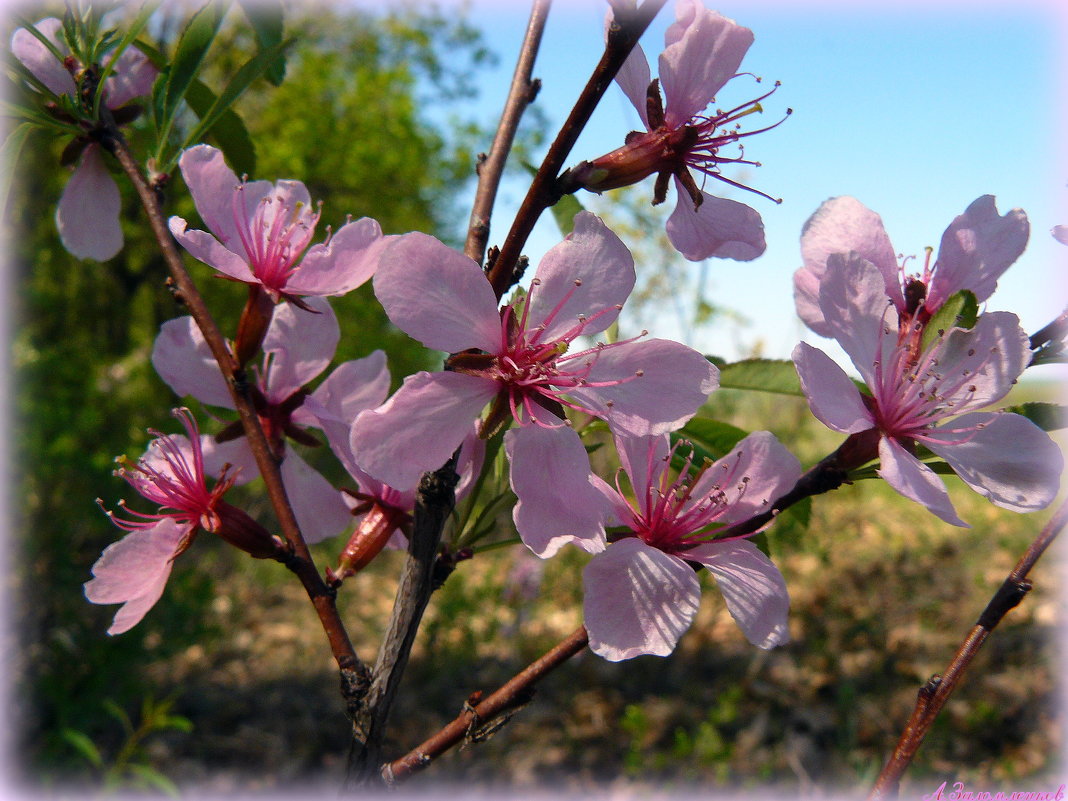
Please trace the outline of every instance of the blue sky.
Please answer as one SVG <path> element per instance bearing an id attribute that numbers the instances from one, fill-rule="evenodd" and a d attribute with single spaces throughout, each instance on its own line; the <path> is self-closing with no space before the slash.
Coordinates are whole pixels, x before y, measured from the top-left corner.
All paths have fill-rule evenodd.
<path id="1" fill-rule="evenodd" d="M 1060 144 L 1066 139 L 1063 114 L 1065 18 L 1050 2 L 995 3 L 869 4 L 862 9 L 830 3 L 797 5 L 767 0 L 749 0 L 713 6 L 755 32 L 756 40 L 742 67 L 784 86 L 766 104 L 764 119 L 752 118 L 754 126 L 775 121 L 789 105 L 795 112 L 782 127 L 749 140 L 746 155 L 764 164 L 746 177 L 751 184 L 785 200 L 782 205 L 734 191 L 729 196 L 749 202 L 763 215 L 769 249 L 761 259 L 745 264 L 713 259 L 710 269 L 710 297 L 755 321 L 740 337 L 743 345 L 762 340 L 764 356 L 786 358 L 800 337 L 816 343 L 821 340 L 804 332 L 794 313 L 790 277 L 800 262 L 798 239 L 803 221 L 829 196 L 851 194 L 881 214 L 897 250 L 922 257 L 924 245 L 936 246 L 946 225 L 980 194 L 995 194 L 1001 212 L 1017 206 L 1027 210 L 1032 226 L 1031 242 L 1022 259 L 1006 274 L 988 307 L 1017 312 L 1029 334 L 1058 314 L 1066 300 L 1068 249 L 1051 240 L 1049 228 L 1068 219 L 1068 162 Z M 540 103 L 554 125 L 562 121 L 599 56 L 605 4 L 602 0 L 556 0 L 534 74 L 543 80 Z M 485 86 L 478 111 L 489 120 L 502 104 L 528 11 L 525 3 L 475 0 L 473 18 L 502 58 L 498 71 Z M 639 121 L 620 91 L 613 86 L 574 152 L 569 164 L 613 150 Z M 732 358 L 739 354 L 727 329 L 713 327 L 691 345 Z M 497 204 L 495 234 L 502 235 L 520 199 L 522 187 L 507 187 Z M 642 42 L 654 60 L 674 13 L 670 1 Z M 753 82 L 739 78 L 720 93 L 719 106 L 730 107 L 755 95 Z M 533 261 L 559 237 L 548 221 L 538 228 L 527 250 Z M 656 334 L 672 335 L 670 315 Z"/>

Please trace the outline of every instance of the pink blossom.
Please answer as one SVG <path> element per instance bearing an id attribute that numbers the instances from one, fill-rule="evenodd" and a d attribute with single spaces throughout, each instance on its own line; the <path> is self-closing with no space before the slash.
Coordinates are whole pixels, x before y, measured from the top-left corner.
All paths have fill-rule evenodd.
<path id="1" fill-rule="evenodd" d="M 722 164 L 758 164 L 745 158 L 742 139 L 767 130 L 740 131 L 739 119 L 763 109 L 760 104 L 771 92 L 727 111 L 706 109 L 727 82 L 735 77 L 743 57 L 753 41 L 752 32 L 694 0 L 679 0 L 676 5 L 676 21 L 665 34 L 665 47 L 659 58 L 659 83 L 650 80 L 650 67 L 640 46 L 636 46 L 615 79 L 638 111 L 647 132 L 630 134 L 624 146 L 576 169 L 574 177 L 586 188 L 596 192 L 631 184 L 653 174 L 658 174 L 653 204 L 664 202 L 669 181 L 673 177 L 679 199 L 665 229 L 672 244 L 685 258 L 695 261 L 716 257 L 747 261 L 762 255 L 766 247 L 760 215 L 748 205 L 707 194 L 693 177 L 690 171 L 769 197 L 723 176 Z M 737 155 L 728 155 L 724 149 L 737 144 Z M 667 101 L 661 101 L 660 87 Z"/>
<path id="2" fill-rule="evenodd" d="M 578 439 L 562 436 L 558 430 L 520 429 L 507 432 L 506 445 L 512 467 L 512 485 L 518 500 L 512 516 L 522 539 L 537 555 L 548 556 L 569 541 L 595 554 L 584 570 L 584 616 L 592 650 L 613 662 L 643 654 L 668 655 L 696 615 L 701 593 L 693 565 L 704 565 L 714 575 L 731 613 L 750 642 L 764 649 L 788 640 L 786 617 L 789 603 L 784 579 L 767 557 L 742 537 L 715 539 L 718 531 L 762 513 L 795 484 L 801 473 L 799 462 L 768 432 L 751 433 L 723 458 L 690 474 L 690 461 L 675 479 L 667 468 L 679 445 L 672 446 L 666 435 L 616 439 L 616 446 L 633 494 L 623 491 L 618 473 L 614 487 L 591 473 L 587 453 Z M 604 525 L 613 526 L 611 538 L 605 535 Z"/>
<path id="3" fill-rule="evenodd" d="M 189 229 L 186 220 L 173 216 L 168 224 L 173 235 L 195 257 L 234 280 L 263 286 L 273 297 L 342 295 L 363 284 L 372 275 L 380 247 L 391 237 L 383 237 L 379 224 L 370 217 L 348 222 L 322 243 L 310 246 L 321 213 L 313 204 L 303 182 L 283 179 L 275 183 L 239 180 L 226 164 L 220 150 L 201 144 L 183 153 L 178 163 L 199 213 L 211 233 Z"/>
<path id="4" fill-rule="evenodd" d="M 340 364 L 310 395 L 304 387 L 326 369 L 332 359 L 340 334 L 336 317 L 325 298 L 308 298 L 309 312 L 288 303 L 278 306 L 263 342 L 264 361 L 254 373 L 252 392 L 264 432 L 275 451 L 284 455 L 280 472 L 298 523 L 309 544 L 337 535 L 352 519 L 342 494 L 285 443 L 287 437 L 306 445 L 319 444 L 304 428 L 323 426 L 313 409 L 324 404 L 353 420 L 359 411 L 379 405 L 388 393 L 389 376 L 384 353 L 379 350 L 367 357 Z M 233 409 L 233 401 L 208 345 L 191 317 L 181 317 L 164 323 L 154 345 L 152 361 L 158 373 L 179 396 L 189 395 L 209 405 Z M 216 442 L 233 440 L 237 450 L 229 454 L 230 461 L 243 468 L 242 479 L 249 482 L 259 474 L 238 420 L 216 436 Z"/>
<path id="5" fill-rule="evenodd" d="M 1052 236 L 1060 243 L 1068 245 L 1068 225 L 1057 225 L 1052 228 L 1051 231 Z"/>
<path id="6" fill-rule="evenodd" d="M 850 196 L 838 197 L 825 201 L 805 224 L 801 240 L 804 265 L 794 274 L 794 294 L 798 314 L 813 331 L 824 336 L 832 336 L 820 306 L 820 288 L 826 274 L 828 258 L 836 253 L 846 258 L 852 252 L 876 267 L 883 278 L 886 294 L 893 302 L 903 320 L 926 323 L 948 298 L 962 290 L 970 290 L 980 303 L 991 296 L 1001 275 L 1022 253 L 1028 240 L 1029 224 L 1024 212 L 1018 208 L 999 216 L 993 196 L 985 195 L 976 199 L 944 232 L 936 261 L 931 263 L 932 252 L 928 249 L 921 274 L 907 273 L 908 259 L 899 261 L 878 215 Z"/>
<path id="7" fill-rule="evenodd" d="M 923 324 L 902 325 L 896 305 L 887 298 L 884 274 L 856 250 L 848 256 L 830 254 L 820 286 L 820 308 L 828 331 L 842 346 L 872 392 L 863 397 L 851 380 L 824 352 L 800 342 L 792 356 L 814 415 L 832 429 L 845 433 L 878 432 L 879 473 L 897 492 L 923 505 L 947 523 L 967 526 L 956 514 L 942 480 L 915 454 L 919 444 L 945 460 L 964 482 L 999 506 L 1021 512 L 1045 508 L 1057 493 L 1064 458 L 1049 436 L 1025 417 L 1010 412 L 976 412 L 1004 397 L 1031 360 L 1028 338 L 1015 315 L 1004 312 L 983 313 L 972 329 L 954 328 L 940 332 L 925 344 Z"/>
<path id="8" fill-rule="evenodd" d="M 374 280 L 376 294 L 394 324 L 430 348 L 453 353 L 446 372 L 421 372 L 407 378 L 401 388 L 381 408 L 361 413 L 352 429 L 352 450 L 364 470 L 393 487 L 413 487 L 423 472 L 438 468 L 450 457 L 486 404 L 493 403 L 482 433 L 487 437 L 507 421 L 550 427 L 565 425 L 564 408 L 602 418 L 616 431 L 639 435 L 664 433 L 686 423 L 718 383 L 718 372 L 702 355 L 680 344 L 664 340 L 626 341 L 569 351 L 576 338 L 603 332 L 616 318 L 634 283 L 633 261 L 625 246 L 596 216 L 585 212 L 576 215 L 574 233 L 548 252 L 540 264 L 524 303 L 497 308 L 496 298 L 480 267 L 471 259 L 420 233 L 404 235 L 384 253 Z"/>
<path id="9" fill-rule="evenodd" d="M 120 221 L 121 199 L 118 187 L 107 171 L 100 146 L 88 135 L 78 140 L 81 144 L 81 158 L 61 197 L 56 214 L 56 221 L 63 246 L 77 258 L 102 261 L 112 258 L 122 249 L 123 237 Z M 78 97 L 72 73 L 81 69 L 72 59 L 69 67 L 61 61 L 35 36 L 23 27 L 14 32 L 11 42 L 12 53 L 55 96 L 68 95 L 77 105 Z M 104 87 L 103 102 L 110 109 L 117 109 L 135 98 L 148 93 L 158 72 L 140 51 L 130 48 L 122 53 Z M 34 25 L 62 54 L 68 49 L 60 37 L 62 22 L 55 18 L 45 18 Z"/>
<path id="10" fill-rule="evenodd" d="M 84 585 L 87 600 L 100 604 L 123 603 L 107 633 L 119 634 L 133 627 L 159 599 L 170 573 L 173 560 L 188 548 L 199 528 L 217 534 L 252 552 L 263 556 L 275 550 L 275 543 L 239 510 L 221 499 L 236 480 L 223 465 L 206 466 L 204 444 L 195 422 L 187 409 L 177 409 L 174 413 L 186 429 L 188 437 L 149 430 L 155 436 L 143 457 L 133 466 L 124 462 L 116 472 L 144 497 L 159 507 L 155 513 L 142 513 L 129 509 L 121 500 L 119 506 L 125 518 L 108 511 L 109 518 L 119 527 L 131 532 L 121 540 L 107 547 L 92 569 L 94 578 Z M 219 475 L 213 488 L 206 487 L 208 474 Z"/>

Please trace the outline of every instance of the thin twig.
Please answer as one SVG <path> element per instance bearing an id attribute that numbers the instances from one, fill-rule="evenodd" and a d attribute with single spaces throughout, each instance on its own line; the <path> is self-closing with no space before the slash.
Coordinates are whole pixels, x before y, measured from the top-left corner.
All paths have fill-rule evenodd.
<path id="1" fill-rule="evenodd" d="M 300 579 L 317 612 L 342 675 L 343 685 L 357 692 L 368 676 L 367 667 L 358 659 L 335 605 L 334 596 L 317 571 L 286 494 L 277 463 L 272 455 L 249 394 L 247 381 L 186 269 L 166 225 L 159 199 L 155 191 L 146 180 L 120 132 L 113 125 L 106 133 L 103 142 L 114 155 L 136 190 L 177 290 L 202 333 L 223 375 L 233 400 L 283 534 L 294 549 L 294 556 L 285 563 Z"/>
<path id="2" fill-rule="evenodd" d="M 986 639 L 1007 612 L 1016 606 L 1031 589 L 1031 583 L 1026 577 L 1038 560 L 1068 522 L 1068 501 L 1057 511 L 1031 544 L 995 594 L 963 642 L 944 674 L 933 676 L 919 692 L 915 707 L 901 734 L 893 753 L 874 785 L 868 800 L 897 798 L 902 776 L 910 764 L 939 713 Z"/>
<path id="3" fill-rule="evenodd" d="M 503 172 L 521 117 L 536 95 L 541 84 L 531 77 L 552 0 L 535 0 L 500 121 L 488 155 L 478 168 L 478 182 L 464 252 L 477 263 L 482 264 L 489 237 L 491 215 Z"/>
<path id="4" fill-rule="evenodd" d="M 574 145 L 600 100 L 637 42 L 666 0 L 646 0 L 633 13 L 622 17 L 618 12 L 608 35 L 604 52 L 592 75 L 556 138 L 550 147 L 532 183 L 488 276 L 498 299 L 518 280 L 516 270 L 522 249 L 542 212 L 558 201 L 559 197 L 556 187 L 557 178 Z"/>
<path id="5" fill-rule="evenodd" d="M 381 767 L 381 774 L 387 785 L 392 785 L 427 767 L 434 759 L 511 710 L 526 703 L 533 693 L 534 687 L 540 680 L 586 647 L 589 641 L 588 631 L 581 625 L 577 630 L 478 704 L 466 705 L 460 715 L 420 745 L 404 756 Z"/>

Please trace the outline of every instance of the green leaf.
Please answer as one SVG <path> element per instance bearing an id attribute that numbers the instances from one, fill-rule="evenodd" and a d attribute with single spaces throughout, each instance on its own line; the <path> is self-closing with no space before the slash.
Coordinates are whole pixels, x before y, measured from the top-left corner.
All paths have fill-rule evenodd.
<path id="1" fill-rule="evenodd" d="M 1003 411 L 1019 414 L 1030 420 L 1043 430 L 1048 431 L 1059 430 L 1068 427 L 1068 406 L 1047 402 L 1028 402 L 1023 404 L 1007 407 Z"/>
<path id="2" fill-rule="evenodd" d="M 792 360 L 748 359 L 726 365 L 720 369 L 720 387 L 727 389 L 740 389 L 751 390 L 803 397 L 798 377 Z"/>
<path id="3" fill-rule="evenodd" d="M 290 38 L 270 48 L 261 51 L 238 70 L 211 108 L 186 138 L 182 145 L 182 149 L 200 140 L 211 130 L 218 120 L 232 105 L 255 79 L 264 73 L 295 42 L 295 38 Z"/>
<path id="4" fill-rule="evenodd" d="M 962 290 L 949 298 L 930 319 L 925 328 L 921 341 L 922 348 L 926 349 L 941 335 L 955 327 L 969 329 L 973 327 L 977 319 L 978 313 L 978 303 L 974 294 L 968 290 Z"/>
<path id="5" fill-rule="evenodd" d="M 245 13 L 251 25 L 260 50 L 267 50 L 276 46 L 283 40 L 284 26 L 284 7 L 279 0 L 239 0 L 239 4 Z M 286 65 L 284 56 L 273 63 L 266 71 L 266 79 L 275 86 L 280 86 L 285 77 Z"/>
<path id="6" fill-rule="evenodd" d="M 117 704 L 111 698 L 103 700 L 102 705 L 109 714 L 121 723 L 128 736 L 132 735 L 135 729 L 127 713 Z"/>
<path id="7" fill-rule="evenodd" d="M 721 458 L 746 436 L 749 432 L 727 423 L 703 417 L 694 417 L 678 432 L 681 437 L 698 445 L 714 459 Z"/>
<path id="8" fill-rule="evenodd" d="M 154 788 L 167 795 L 176 798 L 181 796 L 177 787 L 169 778 L 150 766 L 137 764 L 131 764 L 126 768 L 130 774 L 141 779 L 146 786 Z"/>
<path id="9" fill-rule="evenodd" d="M 22 122 L 9 135 L 0 148 L 0 215 L 5 211 L 14 173 L 14 167 L 16 163 L 28 136 L 35 126 L 28 122 Z"/>
<path id="10" fill-rule="evenodd" d="M 111 74 L 118 59 L 140 33 L 147 23 L 149 18 L 159 6 L 159 0 L 153 0 L 145 3 L 130 24 L 124 35 L 112 53 L 108 63 L 103 67 L 96 92 L 95 107 L 98 108 L 101 100 L 105 82 Z"/>
<path id="11" fill-rule="evenodd" d="M 61 737 L 90 763 L 95 767 L 100 768 L 103 766 L 103 758 L 98 748 L 87 735 L 79 731 L 65 727 L 61 732 Z"/>
<path id="12" fill-rule="evenodd" d="M 159 122 L 162 133 L 167 133 L 174 115 L 189 87 L 196 78 L 209 48 L 214 40 L 222 20 L 221 6 L 213 2 L 206 5 L 195 13 L 183 31 L 176 45 L 174 56 L 161 87 L 162 98 L 159 103 Z"/>
<path id="13" fill-rule="evenodd" d="M 206 134 L 211 136 L 215 143 L 224 154 L 227 162 L 237 175 L 256 175 L 256 155 L 255 146 L 244 122 L 238 114 L 231 108 L 218 115 L 216 122 Z M 217 103 L 217 96 L 202 82 L 198 80 L 191 84 L 186 95 L 186 100 L 191 110 L 202 120 Z"/>

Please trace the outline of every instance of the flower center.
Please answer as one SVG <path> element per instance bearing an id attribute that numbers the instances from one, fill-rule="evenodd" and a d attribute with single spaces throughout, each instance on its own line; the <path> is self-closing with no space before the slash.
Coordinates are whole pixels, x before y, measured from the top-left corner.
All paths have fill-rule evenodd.
<path id="1" fill-rule="evenodd" d="M 233 195 L 233 211 L 235 226 L 246 254 L 251 271 L 267 288 L 277 291 L 283 290 L 290 276 L 298 268 L 296 263 L 311 241 L 321 212 L 310 208 L 301 202 L 290 203 L 281 192 L 263 198 L 251 214 L 247 206 L 244 182 Z"/>

